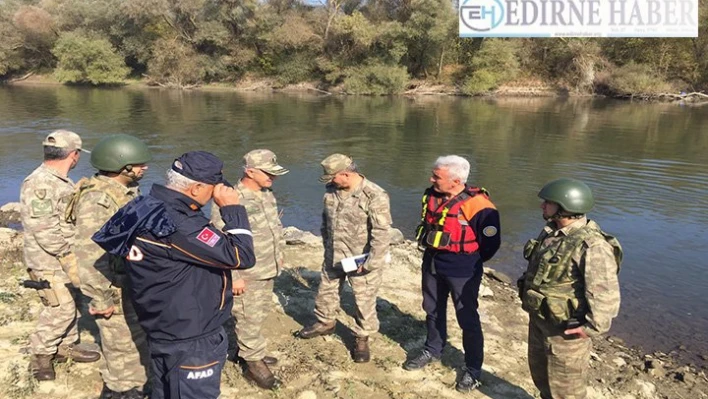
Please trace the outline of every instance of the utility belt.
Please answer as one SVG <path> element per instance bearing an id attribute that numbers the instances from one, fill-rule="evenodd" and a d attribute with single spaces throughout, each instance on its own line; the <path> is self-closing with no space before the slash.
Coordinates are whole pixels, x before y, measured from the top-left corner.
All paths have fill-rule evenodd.
<path id="1" fill-rule="evenodd" d="M 40 298 L 43 305 L 49 307 L 56 307 L 60 306 L 60 301 L 54 289 L 51 285 L 50 281 L 39 277 L 33 270 L 28 268 L 27 271 L 31 280 L 24 280 L 21 284 L 23 287 L 36 290 Z M 46 272 L 42 271 L 42 278 L 46 275 L 51 274 L 49 277 L 52 281 L 53 279 L 54 272 L 50 271 Z"/>
<path id="2" fill-rule="evenodd" d="M 522 308 L 526 311 L 549 323 L 555 327 L 566 329 L 576 328 L 586 323 L 584 313 L 579 311 L 580 304 L 577 298 L 559 298 L 548 296 L 534 289 L 529 289 L 522 293 Z"/>

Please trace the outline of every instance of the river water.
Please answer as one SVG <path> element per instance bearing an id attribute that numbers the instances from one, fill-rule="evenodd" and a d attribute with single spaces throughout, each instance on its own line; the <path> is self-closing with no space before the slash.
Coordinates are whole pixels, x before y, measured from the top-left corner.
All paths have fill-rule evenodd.
<path id="1" fill-rule="evenodd" d="M 561 176 L 583 179 L 594 189 L 597 205 L 590 217 L 619 238 L 625 249 L 625 259 L 620 277 L 623 300 L 621 312 L 611 333 L 648 351 L 669 351 L 685 346 L 678 354 L 687 361 L 705 365 L 708 354 L 708 160 L 708 107 L 623 102 L 601 99 L 517 99 L 324 97 L 305 95 L 216 92 L 186 92 L 159 90 L 13 86 L 0 89 L 0 204 L 18 200 L 20 183 L 41 161 L 41 140 L 51 131 L 60 127 L 78 132 L 89 150 L 102 136 L 115 133 L 132 134 L 148 142 L 155 156 L 143 185 L 160 181 L 171 161 L 182 152 L 199 149 L 214 152 L 225 160 L 227 178 L 238 180 L 242 155 L 251 149 L 267 147 L 277 153 L 279 162 L 292 171 L 274 184 L 285 224 L 316 232 L 319 226 L 323 186 L 316 180 L 322 171 L 318 163 L 332 152 L 352 154 L 366 176 L 390 192 L 394 225 L 410 237 L 419 217 L 421 193 L 427 185 L 431 164 L 438 155 L 459 154 L 472 161 L 471 183 L 487 187 L 501 213 L 504 245 L 490 265 L 516 278 L 525 268 L 520 252 L 524 241 L 537 235 L 543 224 L 536 194 L 543 183 Z M 86 156 L 71 175 L 74 179 L 93 173 Z"/>

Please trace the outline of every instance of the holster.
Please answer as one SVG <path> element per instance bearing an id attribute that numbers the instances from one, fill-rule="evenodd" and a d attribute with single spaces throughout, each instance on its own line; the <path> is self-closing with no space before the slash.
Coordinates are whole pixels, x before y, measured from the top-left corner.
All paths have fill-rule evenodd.
<path id="1" fill-rule="evenodd" d="M 60 303 L 56 294 L 53 288 L 53 276 L 54 272 L 42 272 L 45 278 L 50 281 L 50 288 L 37 290 L 39 296 L 43 305 L 50 307 L 58 307 Z M 36 282 L 40 282 L 42 280 L 33 270 L 28 268 L 27 271 L 31 280 Z M 51 275 L 47 274 L 51 273 Z"/>

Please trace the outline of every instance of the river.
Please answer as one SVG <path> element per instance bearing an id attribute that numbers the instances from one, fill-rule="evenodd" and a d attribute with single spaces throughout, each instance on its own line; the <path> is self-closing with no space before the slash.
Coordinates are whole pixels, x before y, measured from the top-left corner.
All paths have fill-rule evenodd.
<path id="1" fill-rule="evenodd" d="M 225 174 L 234 182 L 240 175 L 242 154 L 254 148 L 270 148 L 291 172 L 274 183 L 285 224 L 316 232 L 319 226 L 323 186 L 316 180 L 322 171 L 319 162 L 334 151 L 352 155 L 365 175 L 390 192 L 394 225 L 410 237 L 420 215 L 420 195 L 428 183 L 431 164 L 438 155 L 457 153 L 472 161 L 471 183 L 487 187 L 502 215 L 503 247 L 490 265 L 516 278 L 525 267 L 520 252 L 524 242 L 537 234 L 543 223 L 536 194 L 544 182 L 563 176 L 583 179 L 594 189 L 597 205 L 590 217 L 620 239 L 626 254 L 620 278 L 624 303 L 611 332 L 632 345 L 642 345 L 646 351 L 670 351 L 684 345 L 677 354 L 687 362 L 706 365 L 708 353 L 708 183 L 708 107 L 623 102 L 604 99 L 509 98 L 501 99 L 478 99 L 447 97 L 340 97 L 303 94 L 276 94 L 136 89 L 94 89 L 57 86 L 0 86 L 0 204 L 17 200 L 22 179 L 41 162 L 41 140 L 53 129 L 64 128 L 79 132 L 89 150 L 103 135 L 118 133 L 132 134 L 146 141 L 155 155 L 143 186 L 160 181 L 173 158 L 188 150 L 211 150 L 225 160 Z M 74 179 L 93 173 L 87 156 L 71 174 Z"/>

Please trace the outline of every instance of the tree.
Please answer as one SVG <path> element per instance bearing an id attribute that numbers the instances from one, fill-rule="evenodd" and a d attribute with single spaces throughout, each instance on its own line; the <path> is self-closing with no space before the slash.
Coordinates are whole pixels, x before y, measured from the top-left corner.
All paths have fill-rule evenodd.
<path id="1" fill-rule="evenodd" d="M 180 88 L 180 89 L 193 87 L 202 83 L 206 73 L 205 65 L 207 61 L 204 56 L 200 55 L 190 46 L 183 43 L 177 38 L 167 38 L 158 40 L 155 44 L 153 51 L 153 56 L 148 65 L 149 78 L 159 85 L 169 87 Z"/>
<path id="2" fill-rule="evenodd" d="M 89 83 L 94 85 L 115 84 L 122 83 L 129 71 L 125 64 L 123 59 L 115 50 L 108 40 L 90 35 L 84 35 L 78 32 L 69 32 L 61 35 L 52 51 L 58 61 L 57 67 L 54 73 L 58 81 L 66 83 Z"/>

